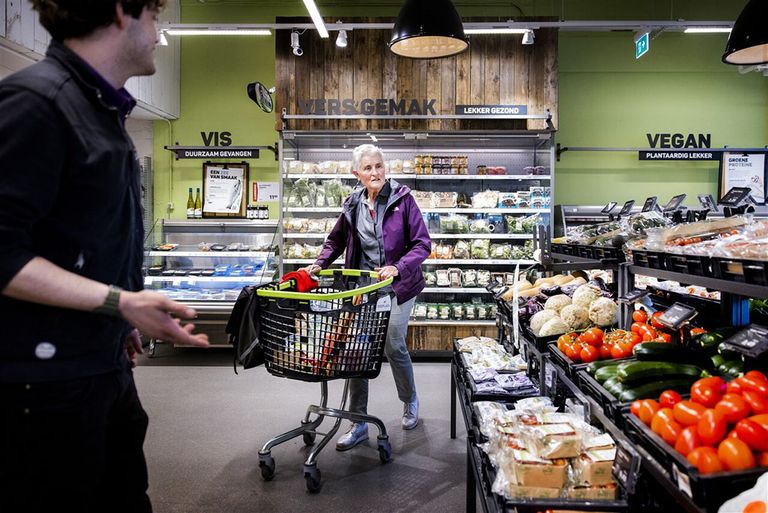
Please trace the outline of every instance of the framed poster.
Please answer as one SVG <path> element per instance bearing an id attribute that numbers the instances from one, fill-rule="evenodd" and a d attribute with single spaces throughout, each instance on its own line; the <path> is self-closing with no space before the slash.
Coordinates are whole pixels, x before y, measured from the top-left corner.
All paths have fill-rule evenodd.
<path id="1" fill-rule="evenodd" d="M 718 198 L 722 198 L 723 194 L 735 187 L 749 187 L 752 191 L 751 196 L 757 204 L 764 204 L 766 200 L 766 153 L 738 153 L 724 152 L 722 156 L 718 194 Z"/>
<path id="2" fill-rule="evenodd" d="M 249 173 L 249 167 L 247 163 L 204 163 L 203 168 L 203 204 L 202 209 L 204 218 L 226 217 L 246 218 L 246 208 L 248 201 L 248 192 L 247 188 Z"/>

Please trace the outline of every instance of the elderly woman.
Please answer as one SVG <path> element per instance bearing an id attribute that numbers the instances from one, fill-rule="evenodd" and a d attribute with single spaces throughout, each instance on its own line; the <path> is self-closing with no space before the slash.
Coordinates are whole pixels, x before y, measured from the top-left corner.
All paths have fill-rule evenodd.
<path id="1" fill-rule="evenodd" d="M 386 178 L 383 152 L 376 146 L 365 144 L 354 149 L 352 171 L 362 186 L 355 189 L 343 204 L 343 211 L 327 239 L 316 263 L 305 268 L 311 274 L 330 265 L 346 250 L 345 268 L 377 271 L 381 280 L 393 277 L 390 293 L 394 295 L 385 348 L 385 353 L 390 364 L 400 400 L 405 404 L 401 427 L 407 430 L 417 427 L 419 406 L 411 360 L 406 345 L 408 322 L 416 297 L 426 285 L 420 267 L 431 251 L 431 241 L 420 211 L 408 187 Z M 350 382 L 350 411 L 367 413 L 368 381 L 353 378 Z M 339 439 L 336 446 L 337 450 L 347 450 L 368 439 L 367 423 L 353 423 L 349 431 Z"/>

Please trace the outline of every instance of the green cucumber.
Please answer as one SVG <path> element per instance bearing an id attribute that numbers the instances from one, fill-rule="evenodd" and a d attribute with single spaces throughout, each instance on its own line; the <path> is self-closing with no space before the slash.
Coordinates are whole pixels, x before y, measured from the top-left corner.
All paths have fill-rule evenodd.
<path id="1" fill-rule="evenodd" d="M 605 390 L 615 397 L 619 397 L 627 388 L 619 381 L 618 377 L 613 377 L 606 380 L 602 385 Z"/>
<path id="2" fill-rule="evenodd" d="M 693 338 L 692 341 L 703 349 L 713 351 L 719 346 L 719 344 L 737 332 L 739 328 L 731 327 L 726 327 L 704 333 Z"/>
<path id="3" fill-rule="evenodd" d="M 740 360 L 735 360 L 737 361 L 729 362 L 732 364 L 724 371 L 731 376 L 739 376 L 743 374 L 745 370 L 745 366 L 744 361 Z"/>
<path id="4" fill-rule="evenodd" d="M 662 381 L 668 378 L 685 377 L 690 377 L 698 379 L 702 373 L 702 369 L 693 365 L 677 363 L 663 362 L 635 361 L 637 362 L 626 362 L 619 365 L 618 369 L 617 376 L 623 384 L 630 387 L 644 382 L 653 381 Z"/>
<path id="5" fill-rule="evenodd" d="M 630 402 L 641 399 L 656 398 L 666 390 L 674 390 L 678 392 L 685 392 L 689 391 L 691 385 L 695 382 L 696 378 L 690 377 L 677 377 L 679 378 L 660 380 L 651 382 L 631 388 L 627 388 L 620 394 L 619 399 L 622 402 Z"/>
<path id="6" fill-rule="evenodd" d="M 599 361 L 592 362 L 587 365 L 586 369 L 589 374 L 594 376 L 599 369 L 606 367 L 610 367 L 617 366 L 622 361 L 612 360 L 603 360 Z"/>
<path id="7" fill-rule="evenodd" d="M 618 365 L 611 366 L 606 366 L 599 369 L 595 372 L 594 377 L 597 382 L 602 384 L 607 380 L 612 377 L 617 376 L 618 370 Z"/>
<path id="8" fill-rule="evenodd" d="M 727 360 L 721 355 L 717 354 L 713 356 L 712 355 L 711 359 L 714 366 L 719 369 Z"/>
<path id="9" fill-rule="evenodd" d="M 715 367 L 710 357 L 702 352 L 687 348 L 676 343 L 654 342 L 645 342 L 636 345 L 633 350 L 633 354 L 639 361 L 654 361 L 676 363 L 694 364 L 704 369 L 714 369 Z"/>

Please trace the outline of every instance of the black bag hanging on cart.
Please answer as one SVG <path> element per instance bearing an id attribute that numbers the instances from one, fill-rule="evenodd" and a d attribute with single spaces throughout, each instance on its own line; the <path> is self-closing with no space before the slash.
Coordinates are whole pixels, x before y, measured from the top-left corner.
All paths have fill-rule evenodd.
<path id="1" fill-rule="evenodd" d="M 236 375 L 239 362 L 245 370 L 264 364 L 264 354 L 263 349 L 258 340 L 259 302 L 256 292 L 257 286 L 246 286 L 241 291 L 236 301 L 224 331 L 229 335 L 229 342 L 234 346 L 234 355 L 233 364 Z"/>

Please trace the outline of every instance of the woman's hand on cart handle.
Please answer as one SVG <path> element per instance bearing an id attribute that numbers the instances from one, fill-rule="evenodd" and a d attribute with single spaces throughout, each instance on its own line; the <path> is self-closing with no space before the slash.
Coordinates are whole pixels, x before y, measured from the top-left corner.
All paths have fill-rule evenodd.
<path id="1" fill-rule="evenodd" d="M 380 281 L 385 280 L 389 278 L 393 278 L 399 275 L 398 269 L 394 266 L 390 265 L 391 266 L 386 266 L 379 268 L 373 269 L 378 273 L 378 277 Z"/>
<path id="2" fill-rule="evenodd" d="M 317 273 L 322 270 L 322 267 L 316 264 L 312 264 L 307 266 L 300 269 L 306 272 L 312 277 L 315 278 Z"/>

